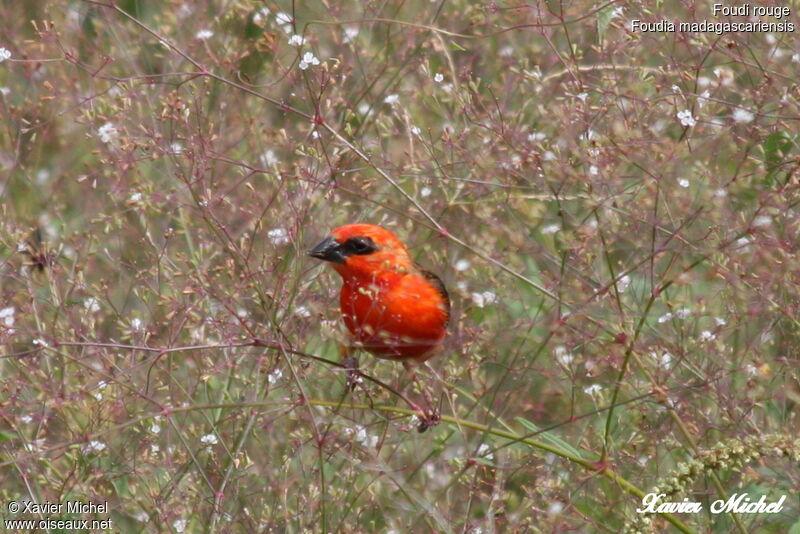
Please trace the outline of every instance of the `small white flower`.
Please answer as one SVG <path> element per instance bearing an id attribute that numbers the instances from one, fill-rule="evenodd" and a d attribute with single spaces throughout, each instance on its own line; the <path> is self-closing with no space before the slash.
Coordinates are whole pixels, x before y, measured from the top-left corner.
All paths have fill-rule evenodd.
<path id="1" fill-rule="evenodd" d="M 561 229 L 560 225 L 554 223 L 546 226 L 541 229 L 541 233 L 544 235 L 554 234 L 560 231 Z"/>
<path id="2" fill-rule="evenodd" d="M 710 341 L 715 339 L 716 335 L 712 333 L 712 332 L 708 330 L 703 330 L 700 335 L 700 339 L 703 341 Z"/>
<path id="3" fill-rule="evenodd" d="M 149 431 L 154 434 L 159 434 L 161 431 L 161 427 L 157 422 L 156 424 L 155 422 L 151 424 Z"/>
<path id="4" fill-rule="evenodd" d="M 443 85 L 442 84 L 442 89 L 445 93 L 449 93 L 452 92 L 453 88 L 453 84 L 452 83 L 448 83 Z"/>
<path id="5" fill-rule="evenodd" d="M 320 64 L 320 60 L 316 57 L 310 52 L 306 52 L 303 57 L 298 66 L 301 70 L 306 70 L 310 66 L 314 65 L 315 66 Z"/>
<path id="6" fill-rule="evenodd" d="M 282 26 L 291 25 L 293 19 L 288 13 L 282 12 L 277 13 L 275 18 L 277 23 Z"/>
<path id="7" fill-rule="evenodd" d="M 384 103 L 391 105 L 396 103 L 399 102 L 399 95 L 397 94 L 389 94 L 391 95 L 387 95 L 384 99 Z"/>
<path id="8" fill-rule="evenodd" d="M 750 376 L 755 376 L 759 373 L 757 367 L 751 364 L 747 364 L 746 366 L 745 364 L 745 372 Z"/>
<path id="9" fill-rule="evenodd" d="M 352 428 L 349 427 L 344 429 L 345 434 L 349 436 L 353 436 L 356 441 L 369 448 L 370 447 L 374 448 L 377 444 L 378 440 L 377 436 L 370 435 L 364 427 L 360 425 Z"/>
<path id="10" fill-rule="evenodd" d="M 281 370 L 282 369 L 275 369 L 273 372 L 268 375 L 268 381 L 270 385 L 274 385 L 276 383 L 282 378 L 283 374 Z"/>
<path id="11" fill-rule="evenodd" d="M 730 86 L 733 82 L 735 77 L 734 73 L 732 69 L 728 67 L 717 67 L 712 70 L 714 74 L 720 81 L 721 85 L 726 86 Z"/>
<path id="12" fill-rule="evenodd" d="M 720 317 L 715 317 L 714 321 L 717 326 L 725 326 L 727 323 L 725 319 Z"/>
<path id="13" fill-rule="evenodd" d="M 33 440 L 28 443 L 24 443 L 23 446 L 26 451 L 32 453 L 39 453 L 44 449 L 45 441 L 43 438 Z"/>
<path id="14" fill-rule="evenodd" d="M 110 144 L 115 144 L 119 137 L 119 132 L 116 128 L 111 122 L 107 122 L 99 128 L 98 127 L 97 133 L 100 139 L 103 143 Z"/>
<path id="15" fill-rule="evenodd" d="M 419 127 L 412 125 L 410 129 L 410 132 L 414 135 L 420 136 L 421 130 Z"/>
<path id="16" fill-rule="evenodd" d="M 611 16 L 613 18 L 621 16 L 624 14 L 624 7 L 620 6 L 616 6 L 612 11 Z"/>
<path id="17" fill-rule="evenodd" d="M 593 384 L 583 389 L 585 394 L 586 393 L 587 395 L 594 396 L 600 393 L 600 391 L 604 388 L 600 385 L 598 384 Z"/>
<path id="18" fill-rule="evenodd" d="M 3 96 L 8 96 L 10 93 L 11 92 L 9 87 L 5 86 L 1 87 L 0 88 L 0 94 Z"/>
<path id="19" fill-rule="evenodd" d="M 631 279 L 629 275 L 623 275 L 617 282 L 617 288 L 620 293 L 624 293 L 629 286 L 631 282 Z"/>
<path id="20" fill-rule="evenodd" d="M 690 183 L 688 179 L 683 178 L 679 178 L 678 181 L 678 185 L 683 188 L 688 188 L 690 185 Z"/>
<path id="21" fill-rule="evenodd" d="M 173 154 L 177 155 L 182 153 L 183 151 L 183 147 L 180 143 L 176 142 L 170 145 L 170 150 Z"/>
<path id="22" fill-rule="evenodd" d="M 721 188 L 720 188 L 716 190 L 715 189 L 714 196 L 719 198 L 723 198 L 727 196 L 727 192 L 725 189 Z"/>
<path id="23" fill-rule="evenodd" d="M 103 399 L 103 397 L 102 393 L 98 392 L 96 392 L 91 395 L 95 398 L 95 399 L 99 401 Z"/>
<path id="24" fill-rule="evenodd" d="M 494 457 L 492 452 L 490 452 L 491 448 L 488 444 L 482 443 L 478 448 L 476 455 L 480 457 L 484 457 L 492 461 Z"/>
<path id="25" fill-rule="evenodd" d="M 305 38 L 300 35 L 294 34 L 296 35 L 292 35 L 288 41 L 288 44 L 292 46 L 297 46 L 297 47 L 301 46 L 306 43 L 305 42 Z"/>
<path id="26" fill-rule="evenodd" d="M 420 191 L 420 196 L 425 197 L 427 197 L 431 195 L 432 194 L 432 190 L 431 188 L 426 186 L 427 187 L 423 187 Z"/>
<path id="27" fill-rule="evenodd" d="M 497 298 L 496 294 L 490 291 L 485 291 L 481 293 L 472 293 L 471 298 L 473 302 L 477 307 L 482 308 L 486 306 L 486 305 L 490 305 L 496 302 Z"/>
<path id="28" fill-rule="evenodd" d="M 444 79 L 444 77 L 442 73 L 436 73 L 434 76 L 434 81 L 437 83 L 441 83 Z"/>
<path id="29" fill-rule="evenodd" d="M 796 53 L 792 55 L 791 60 L 792 62 L 796 63 L 800 63 L 800 53 Z"/>
<path id="30" fill-rule="evenodd" d="M 253 22 L 259 26 L 269 14 L 270 12 L 269 8 L 263 7 L 253 15 Z"/>
<path id="31" fill-rule="evenodd" d="M 3 47 L 0 47 L 0 63 L 8 59 L 12 56 L 11 52 L 7 49 Z"/>
<path id="32" fill-rule="evenodd" d="M 195 34 L 196 39 L 202 40 L 206 40 L 212 37 L 214 34 L 211 30 L 205 29 L 199 31 Z"/>
<path id="33" fill-rule="evenodd" d="M 555 357 L 557 362 L 563 366 L 569 366 L 574 360 L 573 354 L 569 352 L 565 346 L 560 345 L 553 348 L 553 353 Z"/>
<path id="34" fill-rule="evenodd" d="M 32 422 L 32 417 L 28 415 L 24 415 L 19 417 L 20 422 L 24 424 L 28 424 L 28 423 Z"/>
<path id="35" fill-rule="evenodd" d="M 681 308 L 675 312 L 675 316 L 679 319 L 685 319 L 691 314 L 691 310 L 687 308 Z"/>
<path id="36" fill-rule="evenodd" d="M 735 243 L 737 250 L 741 252 L 749 252 L 751 240 L 746 237 L 743 237 L 738 239 Z"/>
<path id="37" fill-rule="evenodd" d="M 160 446 L 157 444 L 154 443 L 150 445 L 151 454 L 157 454 L 159 451 L 160 453 Z"/>
<path id="38" fill-rule="evenodd" d="M 368 448 L 373 448 L 377 445 L 378 441 L 378 436 L 368 434 L 365 428 L 361 427 L 358 431 L 356 435 L 356 440 L 364 446 Z"/>
<path id="39" fill-rule="evenodd" d="M 294 311 L 294 314 L 300 317 L 304 318 L 308 318 L 312 315 L 308 308 L 304 306 L 297 306 Z"/>
<path id="40" fill-rule="evenodd" d="M 143 324 L 142 320 L 138 318 L 135 318 L 131 320 L 131 329 L 134 331 L 141 331 L 143 328 Z"/>
<path id="41" fill-rule="evenodd" d="M 268 231 L 267 234 L 268 237 L 273 244 L 277 246 L 289 243 L 289 235 L 286 229 L 282 228 L 276 228 Z"/>
<path id="42" fill-rule="evenodd" d="M 359 33 L 359 27 L 348 27 L 344 31 L 343 43 L 350 43 L 355 40 Z"/>
<path id="43" fill-rule="evenodd" d="M 130 195 L 129 200 L 131 202 L 139 202 L 142 198 L 142 194 L 143 193 L 137 192 Z"/>
<path id="44" fill-rule="evenodd" d="M 460 271 L 464 271 L 468 269 L 469 269 L 470 265 L 471 265 L 469 260 L 465 259 L 461 259 L 456 262 L 454 266 L 455 270 Z"/>
<path id="45" fill-rule="evenodd" d="M 88 455 L 93 453 L 97 453 L 101 452 L 107 448 L 106 444 L 97 440 L 93 440 L 86 444 L 81 447 L 81 451 L 84 455 Z"/>
<path id="46" fill-rule="evenodd" d="M 188 523 L 189 522 L 185 519 L 178 519 L 174 521 L 172 525 L 176 532 L 180 534 L 181 533 L 185 530 Z"/>
<path id="47" fill-rule="evenodd" d="M 43 347 L 48 347 L 48 345 L 46 341 L 44 339 L 40 338 L 36 338 L 31 342 L 35 345 Z"/>
<path id="48" fill-rule="evenodd" d="M 657 322 L 662 324 L 672 319 L 674 315 L 670 312 L 669 312 L 664 315 L 658 318 Z"/>
<path id="49" fill-rule="evenodd" d="M 551 161 L 556 159 L 556 154 L 552 151 L 548 150 L 543 153 L 542 158 L 545 161 Z"/>
<path id="50" fill-rule="evenodd" d="M 212 433 L 210 433 L 205 435 L 200 438 L 200 442 L 206 445 L 214 445 L 218 443 L 219 441 L 216 435 Z"/>
<path id="51" fill-rule="evenodd" d="M 771 225 L 772 221 L 772 217 L 767 215 L 763 215 L 755 218 L 752 224 L 755 227 L 763 227 Z"/>
<path id="52" fill-rule="evenodd" d="M 657 360 L 660 366 L 665 367 L 665 368 L 669 366 L 671 362 L 673 357 L 669 352 L 665 352 L 660 355 L 657 352 L 653 351 L 650 352 L 650 356 Z"/>
<path id="53" fill-rule="evenodd" d="M 260 161 L 263 166 L 268 167 L 272 166 L 278 163 L 279 161 L 273 150 L 268 149 L 259 157 Z"/>
<path id="54" fill-rule="evenodd" d="M 696 125 L 696 119 L 692 115 L 691 110 L 684 110 L 677 113 L 677 118 L 679 119 L 682 126 L 693 127 Z"/>
<path id="55" fill-rule="evenodd" d="M 732 115 L 732 119 L 737 123 L 744 123 L 744 124 L 752 122 L 754 119 L 754 114 L 746 109 L 741 108 L 737 108 Z"/>
<path id="56" fill-rule="evenodd" d="M 560 514 L 563 510 L 564 504 L 558 501 L 553 501 L 548 505 L 547 512 L 548 515 L 556 515 Z"/>
<path id="57" fill-rule="evenodd" d="M 3 325 L 6 327 L 12 327 L 15 323 L 15 307 L 7 307 L 0 310 L 0 317 L 3 321 Z"/>
<path id="58" fill-rule="evenodd" d="M 576 97 L 583 102 L 585 102 L 588 96 L 588 93 L 584 92 L 577 94 Z"/>

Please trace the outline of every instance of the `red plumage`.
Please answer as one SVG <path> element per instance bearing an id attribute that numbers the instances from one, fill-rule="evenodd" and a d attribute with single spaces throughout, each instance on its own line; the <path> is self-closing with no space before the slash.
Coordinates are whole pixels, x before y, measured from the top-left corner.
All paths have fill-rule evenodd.
<path id="1" fill-rule="evenodd" d="M 340 302 L 342 316 L 354 342 L 377 357 L 401 361 L 410 367 L 431 358 L 446 335 L 450 304 L 446 290 L 438 277 L 419 268 L 412 260 L 405 245 L 391 232 L 379 226 L 360 223 L 342 226 L 333 230 L 325 240 L 308 253 L 312 256 L 330 262 L 343 279 Z"/>

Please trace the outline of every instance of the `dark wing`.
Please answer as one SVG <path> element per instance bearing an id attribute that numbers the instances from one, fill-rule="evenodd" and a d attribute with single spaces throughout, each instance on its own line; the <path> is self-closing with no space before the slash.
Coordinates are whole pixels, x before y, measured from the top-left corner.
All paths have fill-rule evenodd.
<path id="1" fill-rule="evenodd" d="M 419 269 L 420 272 L 425 279 L 429 281 L 440 294 L 443 299 L 448 321 L 450 314 L 450 301 L 448 293 L 444 284 L 440 278 L 435 274 L 429 271 L 423 269 Z"/>

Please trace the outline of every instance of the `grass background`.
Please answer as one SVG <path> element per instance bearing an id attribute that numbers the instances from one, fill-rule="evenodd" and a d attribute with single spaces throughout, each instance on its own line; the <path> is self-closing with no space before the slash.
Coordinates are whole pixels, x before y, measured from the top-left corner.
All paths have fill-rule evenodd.
<path id="1" fill-rule="evenodd" d="M 0 9 L 0 43 L 12 56 L 0 64 L 0 258 L 0 344 L 0 517 L 8 519 L 7 500 L 108 502 L 116 532 L 618 532 L 637 515 L 642 496 L 695 458 L 704 468 L 675 482 L 677 497 L 705 503 L 738 493 L 788 499 L 779 514 L 653 516 L 654 532 L 799 532 L 797 417 L 798 387 L 798 73 L 800 51 L 796 32 L 683 33 L 631 32 L 631 21 L 747 21 L 712 17 L 709 5 L 690 2 L 362 2 L 123 2 L 5 2 Z M 420 376 L 439 403 L 444 422 L 420 435 L 404 402 L 373 381 L 349 395 L 336 362 L 338 277 L 302 254 L 334 227 L 354 220 L 384 224 L 406 241 L 418 262 L 443 277 L 455 305 L 447 348 Z M 363 372 L 391 385 L 401 380 L 402 367 L 363 356 Z"/>

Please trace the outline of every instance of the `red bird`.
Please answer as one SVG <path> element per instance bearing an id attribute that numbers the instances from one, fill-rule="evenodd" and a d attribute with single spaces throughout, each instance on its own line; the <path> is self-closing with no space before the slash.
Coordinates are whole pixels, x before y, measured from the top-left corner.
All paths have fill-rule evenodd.
<path id="1" fill-rule="evenodd" d="M 419 268 L 412 260 L 405 245 L 391 232 L 377 225 L 358 223 L 337 227 L 320 243 L 308 252 L 309 256 L 329 262 L 343 279 L 340 297 L 341 314 L 355 345 L 380 358 L 401 361 L 409 371 L 433 356 L 445 337 L 450 311 L 450 301 L 442 281 L 434 274 Z M 412 403 L 423 415 L 419 428 L 420 433 L 439 420 L 435 412 L 427 414 Z M 354 362 L 346 350 L 346 361 Z M 356 383 L 349 380 L 351 387 Z"/>
<path id="2" fill-rule="evenodd" d="M 441 280 L 434 274 L 419 268 L 412 260 L 405 245 L 391 232 L 377 225 L 359 223 L 338 227 L 308 253 L 312 257 L 330 262 L 343 279 L 340 302 L 343 319 L 355 343 L 379 358 L 402 361 L 408 370 L 431 358 L 444 338 L 449 318 L 450 304 L 447 292 Z"/>

